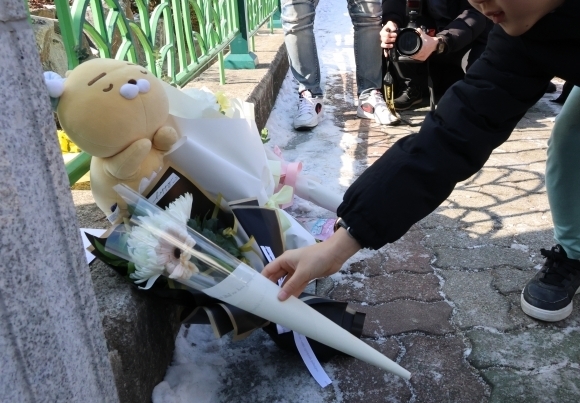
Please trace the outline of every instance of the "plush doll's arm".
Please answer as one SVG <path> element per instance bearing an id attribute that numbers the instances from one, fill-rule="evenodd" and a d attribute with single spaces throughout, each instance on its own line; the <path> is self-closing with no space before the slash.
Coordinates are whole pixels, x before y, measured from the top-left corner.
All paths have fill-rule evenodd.
<path id="1" fill-rule="evenodd" d="M 153 146 L 157 149 L 161 151 L 167 151 L 175 144 L 179 137 L 179 136 L 175 129 L 169 126 L 163 126 L 156 132 L 153 138 Z"/>
<path id="2" fill-rule="evenodd" d="M 140 139 L 131 144 L 131 145 L 121 152 L 112 157 L 105 159 L 104 168 L 108 173 L 117 178 L 123 180 L 129 179 L 137 173 L 141 165 L 150 152 L 152 145 L 150 140 L 146 139 Z"/>

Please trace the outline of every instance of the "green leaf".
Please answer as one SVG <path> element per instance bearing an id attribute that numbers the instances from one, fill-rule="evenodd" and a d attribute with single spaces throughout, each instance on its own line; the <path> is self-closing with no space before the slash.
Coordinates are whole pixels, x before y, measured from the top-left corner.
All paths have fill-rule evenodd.
<path id="1" fill-rule="evenodd" d="M 205 218 L 201 219 L 198 215 L 193 219 L 188 220 L 188 226 L 229 253 L 237 258 L 242 258 L 243 256 L 233 237 L 226 237 L 222 235 L 224 228 L 217 228 L 220 223 L 217 218 Z"/>
<path id="2" fill-rule="evenodd" d="M 128 262 L 127 269 L 127 275 L 129 275 L 135 272 L 136 270 L 135 264 L 132 262 Z"/>

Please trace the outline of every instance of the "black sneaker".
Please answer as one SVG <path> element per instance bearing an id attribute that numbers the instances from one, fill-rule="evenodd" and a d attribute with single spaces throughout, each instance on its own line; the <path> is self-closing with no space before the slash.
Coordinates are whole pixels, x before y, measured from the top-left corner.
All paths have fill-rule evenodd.
<path id="1" fill-rule="evenodd" d="M 541 249 L 541 253 L 546 259 L 543 267 L 524 288 L 521 295 L 521 307 L 526 314 L 534 318 L 546 321 L 553 322 L 562 320 L 569 316 L 572 311 L 573 305 L 572 300 L 575 294 L 579 292 L 580 286 L 580 260 L 568 259 L 566 253 L 560 245 L 556 245 L 551 250 Z"/>
<path id="2" fill-rule="evenodd" d="M 394 105 L 396 110 L 406 110 L 417 104 L 423 103 L 422 93 L 420 89 L 414 86 L 409 86 L 396 98 L 394 100 Z"/>

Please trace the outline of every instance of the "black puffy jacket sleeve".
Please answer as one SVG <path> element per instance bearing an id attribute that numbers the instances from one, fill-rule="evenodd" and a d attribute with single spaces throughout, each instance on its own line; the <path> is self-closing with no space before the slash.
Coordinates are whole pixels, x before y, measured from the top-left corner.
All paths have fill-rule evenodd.
<path id="1" fill-rule="evenodd" d="M 382 4 L 383 14 L 383 23 L 386 23 L 388 21 L 392 21 L 396 23 L 399 28 L 401 28 L 405 25 L 406 13 L 406 0 L 383 0 Z"/>
<path id="2" fill-rule="evenodd" d="M 482 14 L 471 6 L 467 6 L 462 12 L 441 31 L 436 35 L 442 37 L 446 45 L 446 52 L 452 53 L 459 50 L 463 49 L 467 46 L 475 41 L 483 34 L 488 32 L 492 23 Z"/>
<path id="3" fill-rule="evenodd" d="M 554 75 L 580 84 L 580 35 L 576 27 L 580 13 L 574 1 L 567 1 L 570 10 L 542 19 L 525 35 L 511 38 L 497 25 L 489 35 L 487 49 L 467 73 L 465 79 L 453 85 L 441 99 L 435 111 L 428 114 L 419 132 L 400 139 L 349 187 L 337 212 L 351 228 L 351 232 L 363 247 L 376 249 L 399 238 L 415 223 L 430 213 L 448 197 L 458 182 L 465 180 L 482 168 L 494 149 L 507 140 L 516 125 L 530 107 L 536 103 L 543 94 L 549 81 Z"/>

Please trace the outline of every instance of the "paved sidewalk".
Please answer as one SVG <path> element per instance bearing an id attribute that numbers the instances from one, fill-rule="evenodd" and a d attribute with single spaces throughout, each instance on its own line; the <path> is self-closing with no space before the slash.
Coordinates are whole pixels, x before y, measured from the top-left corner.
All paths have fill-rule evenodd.
<path id="1" fill-rule="evenodd" d="M 544 181 L 547 142 L 558 108 L 548 101 L 554 94 L 544 97 L 522 120 L 509 140 L 494 152 L 482 171 L 458 185 L 448 199 L 433 213 L 416 225 L 400 240 L 351 265 L 339 284 L 327 284 L 331 298 L 350 302 L 357 309 L 367 313 L 363 337 L 371 344 L 379 343 L 380 349 L 414 374 L 411 381 L 404 384 L 364 364 L 345 359 L 334 363 L 343 402 L 486 402 L 580 402 L 580 311 L 576 307 L 571 316 L 561 323 L 549 324 L 531 319 L 520 310 L 520 291 L 544 261 L 538 250 L 553 245 L 552 227 Z M 356 131 L 363 140 L 354 152 L 358 160 L 371 164 L 397 139 L 418 129 L 407 125 L 394 128 L 379 127 L 374 123 L 348 117 L 352 106 L 338 103 L 335 116 L 340 116 L 345 130 Z M 418 125 L 429 109 L 403 113 L 403 118 L 413 126 Z"/>

